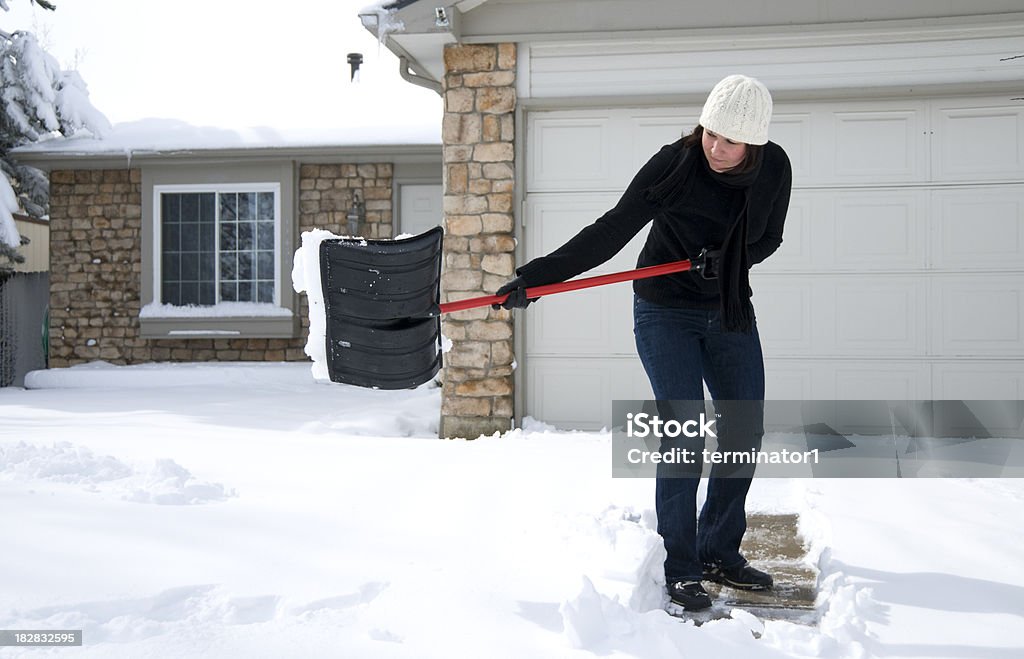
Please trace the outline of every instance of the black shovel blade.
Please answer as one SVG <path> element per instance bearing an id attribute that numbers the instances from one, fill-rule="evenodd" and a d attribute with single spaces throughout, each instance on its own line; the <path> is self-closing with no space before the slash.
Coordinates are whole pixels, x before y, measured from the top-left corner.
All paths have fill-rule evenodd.
<path id="1" fill-rule="evenodd" d="M 395 240 L 373 240 L 346 238 L 324 240 L 320 246 L 321 277 L 326 317 L 326 349 L 329 378 L 335 382 L 389 390 L 415 387 L 433 378 L 441 367 L 439 302 L 443 230 L 437 227 L 416 236 Z"/>

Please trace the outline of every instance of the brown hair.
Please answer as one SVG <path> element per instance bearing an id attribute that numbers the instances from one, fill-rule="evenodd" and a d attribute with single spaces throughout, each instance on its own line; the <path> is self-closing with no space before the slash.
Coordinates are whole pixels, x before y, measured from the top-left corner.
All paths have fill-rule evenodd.
<path id="1" fill-rule="evenodd" d="M 724 173 L 730 175 L 745 174 L 756 170 L 760 164 L 764 147 L 763 145 L 746 144 L 745 156 L 738 165 Z M 683 146 L 688 148 L 696 146 L 700 147 L 702 142 L 704 127 L 698 124 L 689 135 L 684 135 L 683 140 Z"/>

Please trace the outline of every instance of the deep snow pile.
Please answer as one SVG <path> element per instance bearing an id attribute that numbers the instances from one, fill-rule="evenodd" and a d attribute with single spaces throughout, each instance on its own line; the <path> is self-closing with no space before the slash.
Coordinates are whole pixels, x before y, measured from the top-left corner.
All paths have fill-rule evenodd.
<path id="1" fill-rule="evenodd" d="M 698 656 L 777 657 L 1014 657 L 1024 631 L 1019 605 L 1024 579 L 1006 523 L 1019 519 L 1024 490 L 1020 481 L 914 480 L 756 480 L 750 498 L 752 511 L 800 512 L 810 562 L 822 570 L 817 627 L 758 619 L 743 611 L 699 627 L 670 617 L 661 609 L 663 547 L 654 530 L 652 481 L 612 478 L 609 434 L 557 431 L 536 421 L 500 436 L 449 442 L 436 439 L 439 390 L 429 385 L 410 391 L 386 392 L 313 382 L 306 364 L 190 365 L 123 367 L 98 364 L 37 374 L 28 380 L 37 390 L 0 390 L 0 496 L 5 508 L 4 560 L 0 564 L 0 629 L 84 629 L 85 646 L 71 650 L 0 650 L 0 656 L 153 657 L 243 656 L 478 657 Z"/>

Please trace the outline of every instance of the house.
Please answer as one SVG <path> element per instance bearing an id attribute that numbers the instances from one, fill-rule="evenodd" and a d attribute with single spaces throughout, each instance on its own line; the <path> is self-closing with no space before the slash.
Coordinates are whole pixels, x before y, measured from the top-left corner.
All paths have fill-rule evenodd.
<path id="1" fill-rule="evenodd" d="M 490 293 L 513 274 L 515 266 L 553 249 L 613 205 L 635 171 L 661 146 L 694 127 L 707 91 L 725 75 L 740 72 L 762 79 L 774 93 L 776 111 L 769 137 L 787 149 L 794 168 L 794 190 L 782 249 L 751 274 L 767 365 L 769 399 L 1019 399 L 1024 393 L 1024 58 L 1024 13 L 1019 0 L 980 0 L 964 3 L 817 0 L 706 2 L 667 0 L 548 0 L 463 0 L 450 3 L 398 0 L 365 10 L 362 23 L 400 57 L 406 80 L 440 90 L 444 97 L 443 138 L 445 241 L 444 295 L 450 299 Z M 611 400 L 651 397 L 632 342 L 629 286 L 618 284 L 548 299 L 521 314 L 477 309 L 446 316 L 443 331 L 453 342 L 445 373 L 441 435 L 473 436 L 508 429 L 512 419 L 528 415 L 562 427 L 597 428 L 610 423 Z M 630 270 L 645 236 L 641 235 L 600 271 Z"/>
<path id="2" fill-rule="evenodd" d="M 291 286 L 292 258 L 302 232 L 314 228 L 371 238 L 386 238 L 436 225 L 440 218 L 441 149 L 435 128 L 394 128 L 383 132 L 354 128 L 331 131 L 227 130 L 195 127 L 171 120 L 146 120 L 117 125 L 104 139 L 77 136 L 34 144 L 15 150 L 18 161 L 50 172 L 50 305 L 49 364 L 58 368 L 98 359 L 120 364 L 159 361 L 303 360 L 308 323 L 305 301 Z"/>

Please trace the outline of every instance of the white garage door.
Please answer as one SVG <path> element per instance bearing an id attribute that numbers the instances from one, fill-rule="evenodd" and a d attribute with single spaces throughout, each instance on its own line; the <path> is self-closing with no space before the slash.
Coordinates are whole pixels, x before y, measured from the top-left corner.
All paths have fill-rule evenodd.
<path id="1" fill-rule="evenodd" d="M 966 97 L 852 102 L 778 103 L 770 137 L 787 149 L 794 167 L 794 190 L 782 248 L 752 274 L 755 307 L 765 349 L 769 399 L 1024 399 L 1024 106 L 1007 98 Z M 634 173 L 656 150 L 696 123 L 700 108 L 625 109 L 531 112 L 527 119 L 525 250 L 527 259 L 549 252 L 612 206 Z M 524 414 L 564 427 L 597 428 L 609 425 L 612 399 L 652 396 L 633 344 L 630 284 L 619 284 L 550 297 L 526 312 L 521 354 Z M 594 274 L 634 268 L 645 232 Z"/>

